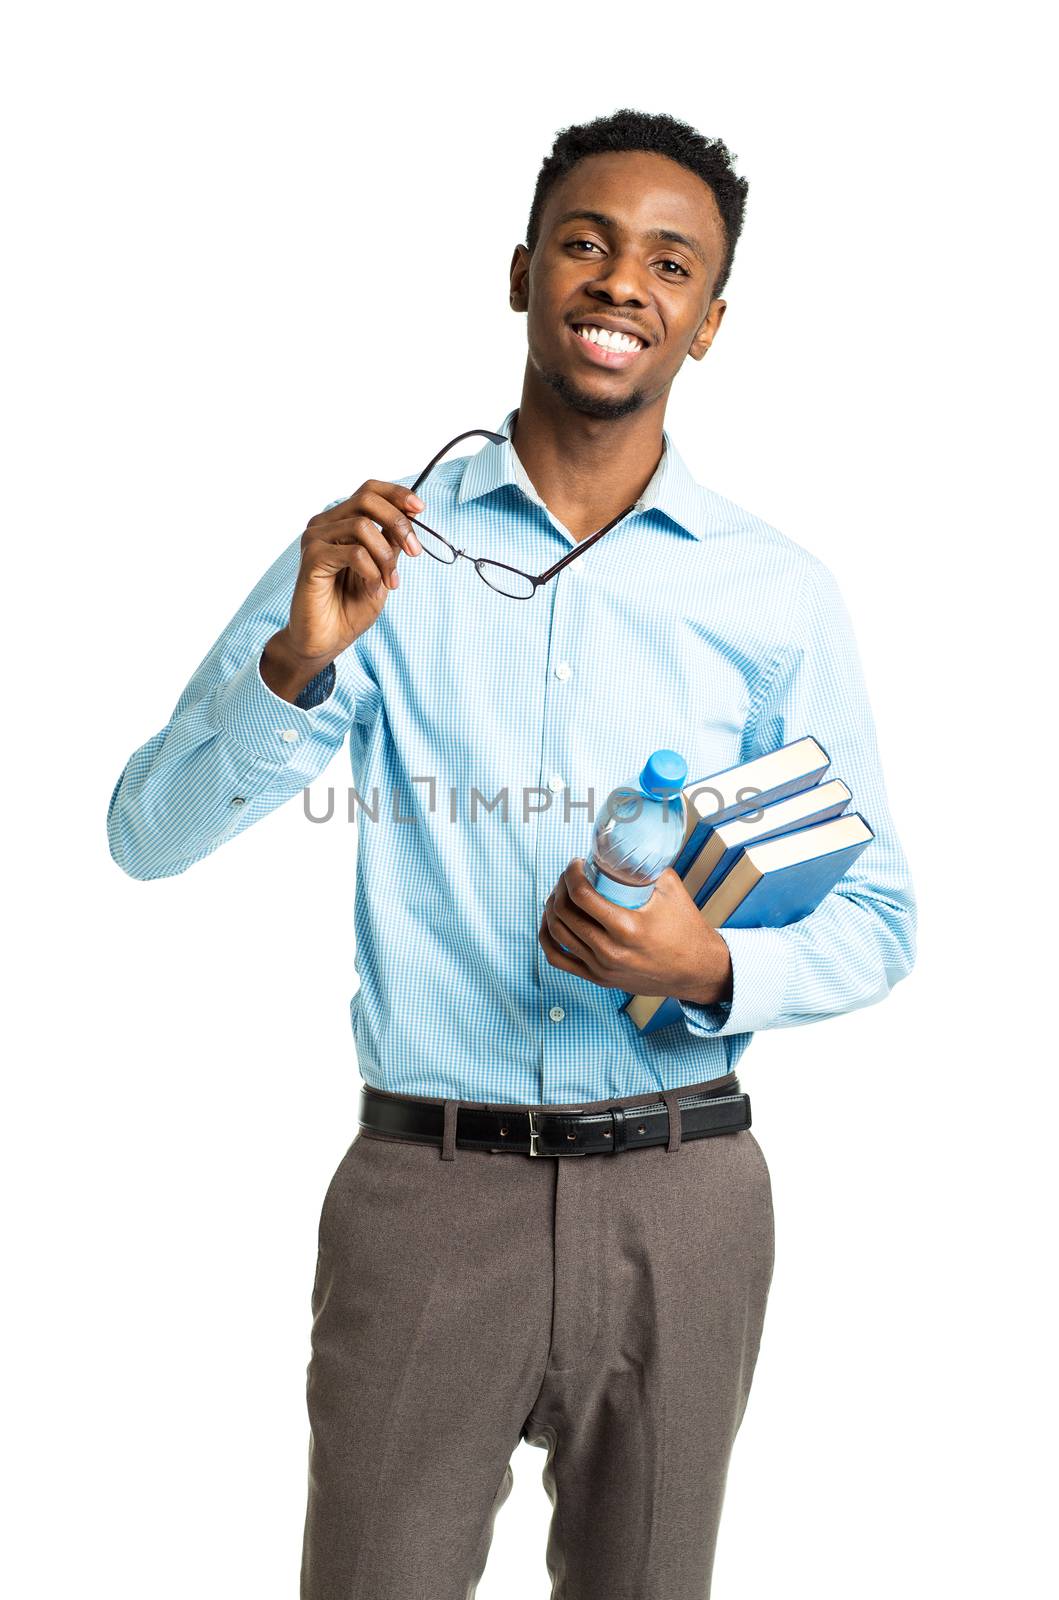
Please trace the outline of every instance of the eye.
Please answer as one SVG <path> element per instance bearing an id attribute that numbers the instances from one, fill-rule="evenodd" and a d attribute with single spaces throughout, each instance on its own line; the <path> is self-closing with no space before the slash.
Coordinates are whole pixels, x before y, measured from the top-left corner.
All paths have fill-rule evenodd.
<path id="1" fill-rule="evenodd" d="M 664 266 L 676 268 L 678 274 L 688 277 L 691 275 L 681 263 L 672 258 L 666 258 L 658 264 Z M 590 248 L 599 250 L 600 246 L 594 241 L 584 238 L 576 238 L 568 241 L 570 247 L 581 245 L 586 245 Z M 666 271 L 663 276 L 674 276 L 675 274 Z"/>

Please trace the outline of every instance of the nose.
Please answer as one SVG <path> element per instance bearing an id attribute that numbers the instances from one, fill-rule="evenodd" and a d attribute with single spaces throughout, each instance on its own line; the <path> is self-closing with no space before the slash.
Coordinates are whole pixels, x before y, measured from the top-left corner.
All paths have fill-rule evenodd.
<path id="1" fill-rule="evenodd" d="M 601 269 L 593 283 L 587 286 L 587 293 L 594 294 L 601 293 L 615 303 L 645 305 L 648 299 L 645 283 L 645 270 L 631 252 L 616 251 L 610 260 L 601 264 Z"/>

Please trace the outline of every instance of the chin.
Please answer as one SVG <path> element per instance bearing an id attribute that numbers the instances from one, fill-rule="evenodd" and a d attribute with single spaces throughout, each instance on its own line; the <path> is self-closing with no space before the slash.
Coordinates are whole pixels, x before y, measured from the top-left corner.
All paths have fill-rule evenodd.
<path id="1" fill-rule="evenodd" d="M 646 403 L 647 396 L 637 388 L 622 396 L 613 398 L 587 392 L 560 370 L 540 367 L 539 371 L 542 379 L 564 404 L 580 414 L 600 419 L 617 420 L 638 410 Z"/>

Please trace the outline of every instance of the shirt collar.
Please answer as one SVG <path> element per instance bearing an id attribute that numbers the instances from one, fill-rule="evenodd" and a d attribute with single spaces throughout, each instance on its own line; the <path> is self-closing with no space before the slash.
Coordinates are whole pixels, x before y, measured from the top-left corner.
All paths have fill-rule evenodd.
<path id="1" fill-rule="evenodd" d="M 663 428 L 663 453 L 656 470 L 636 505 L 638 512 L 661 512 L 678 530 L 702 540 L 712 526 L 708 508 L 709 493 L 696 483 L 677 451 L 668 432 Z M 512 408 L 496 431 L 505 435 L 505 443 L 498 446 L 489 441 L 467 458 L 457 493 L 457 502 L 461 503 L 481 497 L 509 484 L 518 488 L 532 500 L 542 503 L 518 458 L 511 440 L 511 428 L 518 408 Z"/>

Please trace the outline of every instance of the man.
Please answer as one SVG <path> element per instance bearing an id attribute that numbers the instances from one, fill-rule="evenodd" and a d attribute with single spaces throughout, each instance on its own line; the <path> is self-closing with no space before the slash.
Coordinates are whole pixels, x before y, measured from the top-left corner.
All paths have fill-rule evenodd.
<path id="1" fill-rule="evenodd" d="M 725 146 L 668 117 L 625 110 L 561 133 L 539 174 L 526 239 L 511 261 L 510 306 L 527 317 L 528 352 L 520 403 L 488 442 L 398 483 L 372 479 L 316 516 L 258 584 L 189 683 L 167 727 L 132 756 L 111 798 L 108 835 L 116 862 L 140 879 L 181 872 L 306 787 L 348 735 L 358 810 L 354 1032 L 363 1080 L 360 1127 L 322 1203 L 307 1390 L 311 1435 L 301 1600 L 464 1600 L 475 1593 L 520 1437 L 548 1449 L 543 1478 L 554 1506 L 546 1557 L 563 1600 L 698 1600 L 708 1594 L 729 1457 L 749 1394 L 773 1271 L 771 1181 L 734 1070 L 754 1031 L 815 1021 L 879 1000 L 914 964 L 916 902 L 888 809 L 871 714 L 848 617 L 829 569 L 797 543 L 691 478 L 662 424 L 672 382 L 688 356 L 701 363 L 718 333 L 747 191 Z M 695 780 L 812 733 L 874 829 L 874 841 L 812 915 L 785 929 L 711 930 L 670 868 L 643 909 L 618 909 L 589 888 L 583 866 L 595 810 L 661 746 L 681 751 Z M 625 992 L 677 996 L 682 1023 L 642 1036 L 620 1007 Z"/>

